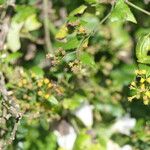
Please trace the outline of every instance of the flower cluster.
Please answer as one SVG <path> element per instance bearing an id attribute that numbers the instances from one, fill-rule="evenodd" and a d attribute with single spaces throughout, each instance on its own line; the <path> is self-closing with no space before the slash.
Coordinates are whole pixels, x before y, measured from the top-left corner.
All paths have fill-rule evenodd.
<path id="1" fill-rule="evenodd" d="M 49 53 L 46 55 L 46 58 L 50 60 L 51 64 L 54 66 L 59 64 L 60 63 L 62 59 L 66 54 L 65 50 L 64 50 L 61 48 L 59 48 L 55 53 L 54 55 Z"/>
<path id="2" fill-rule="evenodd" d="M 55 96 L 59 96 L 63 94 L 63 89 L 58 85 L 56 83 L 45 77 L 40 77 L 33 73 L 29 74 L 23 74 L 19 80 L 18 83 L 16 83 L 14 90 L 15 96 L 16 94 L 16 99 L 33 102 L 33 103 L 35 102 L 44 103 L 45 100 L 51 101 L 51 97 L 55 95 Z"/>
<path id="3" fill-rule="evenodd" d="M 130 88 L 133 93 L 134 94 L 130 97 L 128 97 L 128 100 L 131 101 L 134 99 L 140 99 L 144 101 L 142 102 L 146 105 L 148 105 L 150 102 L 150 76 L 148 76 L 146 70 L 136 70 L 135 72 L 136 76 L 135 81 L 131 82 L 130 87 Z"/>
<path id="4" fill-rule="evenodd" d="M 83 66 L 81 62 L 82 61 L 80 61 L 77 59 L 69 63 L 69 66 L 72 72 L 76 75 L 82 75 L 80 74 L 85 75 L 86 74 L 86 70 Z"/>

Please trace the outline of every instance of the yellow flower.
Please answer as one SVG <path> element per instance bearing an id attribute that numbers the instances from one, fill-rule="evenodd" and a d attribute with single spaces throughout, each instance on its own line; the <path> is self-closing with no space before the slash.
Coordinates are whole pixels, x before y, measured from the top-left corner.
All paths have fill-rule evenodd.
<path id="1" fill-rule="evenodd" d="M 49 83 L 49 79 L 45 78 L 44 81 L 45 84 L 48 84 Z"/>
<path id="2" fill-rule="evenodd" d="M 139 74 L 139 70 L 135 70 L 135 73 L 136 75 Z"/>
<path id="3" fill-rule="evenodd" d="M 144 90 L 145 90 L 145 84 L 141 84 L 141 89 Z"/>
<path id="4" fill-rule="evenodd" d="M 146 74 L 146 70 L 141 70 L 140 73 L 142 74 Z"/>
<path id="5" fill-rule="evenodd" d="M 146 91 L 145 94 L 146 96 L 150 97 L 150 91 Z"/>
<path id="6" fill-rule="evenodd" d="M 140 82 L 142 83 L 146 80 L 144 78 L 141 78 Z"/>
<path id="7" fill-rule="evenodd" d="M 27 84 L 27 80 L 25 79 L 23 79 L 22 82 L 23 84 Z"/>
<path id="8" fill-rule="evenodd" d="M 36 77 L 36 74 L 35 73 L 31 73 L 31 77 L 34 78 Z"/>
<path id="9" fill-rule="evenodd" d="M 42 91 L 38 91 L 38 95 L 41 96 L 42 96 Z"/>
<path id="10" fill-rule="evenodd" d="M 45 94 L 44 97 L 46 99 L 48 99 L 50 95 L 49 94 Z"/>
<path id="11" fill-rule="evenodd" d="M 22 87 L 23 85 L 20 81 L 18 84 L 19 87 Z"/>
<path id="12" fill-rule="evenodd" d="M 85 33 L 85 28 L 82 26 L 80 26 L 79 31 L 81 33 Z"/>
<path id="13" fill-rule="evenodd" d="M 150 77 L 145 80 L 149 83 L 150 83 Z"/>
<path id="14" fill-rule="evenodd" d="M 41 87 L 42 86 L 42 82 L 40 80 L 37 85 L 39 86 L 37 87 Z"/>
<path id="15" fill-rule="evenodd" d="M 133 86 L 136 86 L 136 83 L 135 82 L 131 82 L 132 87 Z"/>
<path id="16" fill-rule="evenodd" d="M 87 48 L 88 46 L 88 40 L 85 42 L 84 42 L 82 46 L 83 48 Z"/>
<path id="17" fill-rule="evenodd" d="M 144 105 L 148 105 L 149 104 L 149 100 L 148 100 L 147 96 L 145 96 L 143 97 L 144 101 L 143 100 Z"/>
<path id="18" fill-rule="evenodd" d="M 71 67 L 75 64 L 72 62 L 70 62 L 69 65 Z"/>
<path id="19" fill-rule="evenodd" d="M 128 101 L 130 102 L 136 97 L 134 96 L 130 96 L 132 97 L 128 97 Z"/>
<path id="20" fill-rule="evenodd" d="M 29 98 L 28 97 L 28 95 L 24 94 L 23 97 L 25 99 Z"/>
<path id="21" fill-rule="evenodd" d="M 50 82 L 48 85 L 48 88 L 51 88 L 52 86 L 52 84 Z"/>

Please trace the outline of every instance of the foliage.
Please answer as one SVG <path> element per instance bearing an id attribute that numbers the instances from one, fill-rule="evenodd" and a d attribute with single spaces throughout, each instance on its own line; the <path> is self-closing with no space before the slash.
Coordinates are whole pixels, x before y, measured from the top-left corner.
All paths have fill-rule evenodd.
<path id="1" fill-rule="evenodd" d="M 85 149 L 90 150 L 109 150 L 114 147 L 115 150 L 122 150 L 126 147 L 132 147 L 133 150 L 149 150 L 150 146 L 150 79 L 149 55 L 150 41 L 150 30 L 149 26 L 150 22 L 148 8 L 149 5 L 145 2 L 136 0 L 131 2 L 123 0 L 70 0 L 62 1 L 34 0 L 10 1 L 0 0 L 0 29 L 0 103 L 0 119 L 1 123 L 0 128 L 0 148 L 24 150 L 81 150 Z M 69 143 L 64 144 L 67 140 Z"/>

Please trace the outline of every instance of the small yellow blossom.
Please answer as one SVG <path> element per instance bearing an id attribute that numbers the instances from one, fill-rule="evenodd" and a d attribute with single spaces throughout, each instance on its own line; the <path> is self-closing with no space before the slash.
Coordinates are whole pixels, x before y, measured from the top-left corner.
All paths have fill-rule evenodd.
<path id="1" fill-rule="evenodd" d="M 49 79 L 45 78 L 44 81 L 45 84 L 48 84 L 49 83 Z"/>
<path id="2" fill-rule="evenodd" d="M 148 105 L 149 104 L 149 100 L 148 100 L 147 96 L 144 96 L 143 98 L 144 102 L 143 100 L 144 105 Z"/>
<path id="3" fill-rule="evenodd" d="M 150 91 L 146 91 L 145 94 L 146 96 L 150 97 Z"/>
<path id="4" fill-rule="evenodd" d="M 135 70 L 135 73 L 136 75 L 139 74 L 139 70 Z"/>
<path id="5" fill-rule="evenodd" d="M 136 97 L 134 96 L 130 96 L 132 97 L 128 97 L 128 101 L 130 102 Z"/>
<path id="6" fill-rule="evenodd" d="M 43 98 L 48 99 L 50 95 L 48 94 L 47 94 L 43 96 L 45 97 Z"/>
<path id="7" fill-rule="evenodd" d="M 23 84 L 27 84 L 27 80 L 25 79 L 23 79 L 22 82 Z"/>
<path id="8" fill-rule="evenodd" d="M 83 48 L 87 48 L 88 46 L 88 40 L 85 42 L 84 42 L 82 46 Z"/>
<path id="9" fill-rule="evenodd" d="M 141 70 L 140 73 L 142 74 L 146 74 L 146 70 Z"/>
<path id="10" fill-rule="evenodd" d="M 145 80 L 149 83 L 150 83 L 150 77 Z"/>
<path id="11" fill-rule="evenodd" d="M 140 82 L 142 83 L 146 80 L 144 78 L 141 78 Z"/>
<path id="12" fill-rule="evenodd" d="M 75 64 L 72 62 L 70 62 L 69 65 L 71 67 Z"/>
<path id="13" fill-rule="evenodd" d="M 41 87 L 42 86 L 42 82 L 39 81 L 37 85 L 39 86 L 37 87 Z"/>
<path id="14" fill-rule="evenodd" d="M 23 96 L 24 99 L 27 99 L 28 97 L 27 93 L 26 95 L 25 93 Z"/>
<path id="15" fill-rule="evenodd" d="M 51 88 L 52 86 L 52 84 L 50 82 L 48 85 L 48 88 Z"/>
<path id="16" fill-rule="evenodd" d="M 42 91 L 38 91 L 38 95 L 41 96 L 42 96 Z"/>
<path id="17" fill-rule="evenodd" d="M 34 78 L 36 77 L 36 74 L 35 73 L 31 73 L 31 77 Z"/>
<path id="18" fill-rule="evenodd" d="M 141 84 L 141 89 L 144 90 L 145 90 L 145 84 Z"/>
<path id="19" fill-rule="evenodd" d="M 79 31 L 81 33 L 85 33 L 85 28 L 82 26 L 80 26 Z"/>
<path id="20" fill-rule="evenodd" d="M 133 86 L 136 86 L 136 83 L 135 82 L 131 82 L 132 87 Z"/>
<path id="21" fill-rule="evenodd" d="M 22 87 L 23 85 L 20 81 L 18 84 L 19 87 Z"/>

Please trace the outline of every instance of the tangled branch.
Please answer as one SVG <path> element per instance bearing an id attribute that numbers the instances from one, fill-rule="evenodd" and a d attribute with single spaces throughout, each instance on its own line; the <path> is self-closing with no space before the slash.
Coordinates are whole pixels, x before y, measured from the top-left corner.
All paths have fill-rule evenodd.
<path id="1" fill-rule="evenodd" d="M 15 119 L 15 123 L 14 123 L 12 131 L 9 139 L 7 139 L 1 138 L 0 143 L 0 150 L 4 148 L 6 145 L 11 144 L 15 137 L 17 129 L 19 122 L 20 118 L 21 120 L 22 114 L 19 110 L 19 106 L 11 96 L 9 96 L 9 94 L 6 88 L 5 80 L 3 75 L 4 74 L 0 73 L 0 92 L 2 100 L 1 102 L 2 104 L 2 114 L 0 118 L 1 125 L 0 132 L 0 137 L 2 137 L 6 134 L 7 130 L 8 129 L 5 129 L 7 122 L 10 118 L 14 118 Z"/>

